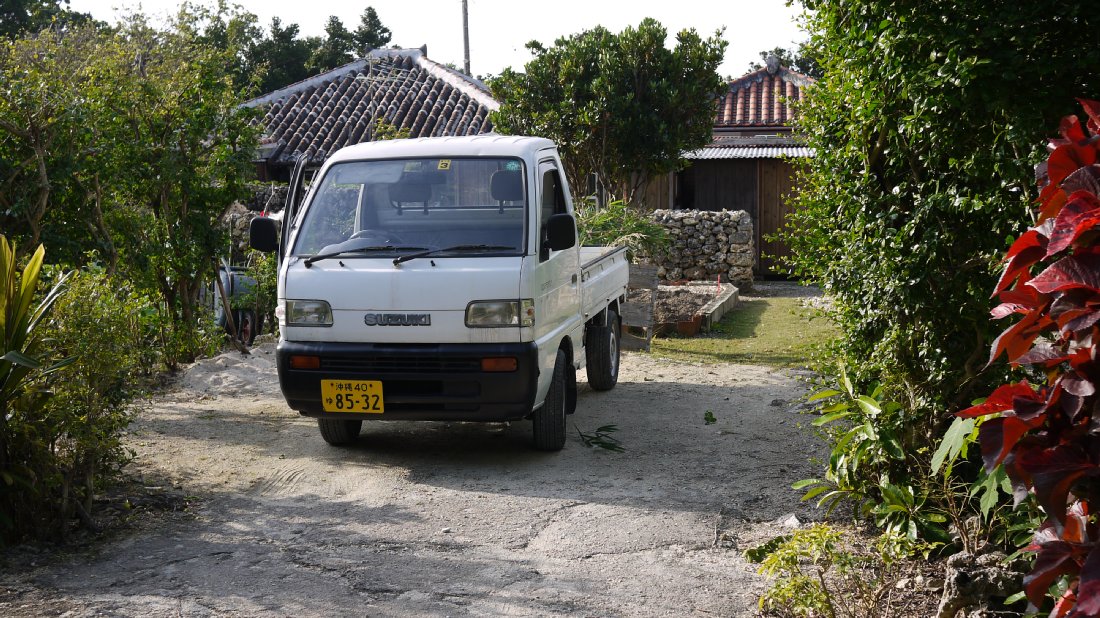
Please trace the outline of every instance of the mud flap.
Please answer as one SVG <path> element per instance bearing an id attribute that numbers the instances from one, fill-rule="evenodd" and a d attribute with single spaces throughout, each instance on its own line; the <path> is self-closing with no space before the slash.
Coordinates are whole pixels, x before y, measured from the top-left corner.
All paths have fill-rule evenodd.
<path id="1" fill-rule="evenodd" d="M 573 414 L 577 406 L 577 369 L 570 365 L 566 372 L 566 414 Z"/>

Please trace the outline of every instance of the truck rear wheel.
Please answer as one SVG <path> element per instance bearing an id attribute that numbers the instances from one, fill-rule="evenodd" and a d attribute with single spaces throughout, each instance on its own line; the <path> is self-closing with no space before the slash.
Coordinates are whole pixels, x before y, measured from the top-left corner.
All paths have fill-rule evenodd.
<path id="1" fill-rule="evenodd" d="M 318 418 L 317 421 L 322 438 L 330 445 L 339 446 L 350 444 L 356 440 L 360 433 L 362 425 L 362 420 L 353 420 L 322 418 Z"/>
<path id="2" fill-rule="evenodd" d="M 567 400 L 567 387 L 565 374 L 567 362 L 567 358 L 565 352 L 559 349 L 557 353 L 550 389 L 542 406 L 534 412 L 532 420 L 534 445 L 536 449 L 546 451 L 558 451 L 564 447 L 565 439 Z"/>
<path id="3" fill-rule="evenodd" d="M 603 391 L 612 389 L 617 382 L 620 359 L 620 348 L 619 344 L 620 330 L 619 318 L 615 310 L 609 307 L 607 311 L 606 326 L 591 327 L 586 330 L 586 356 L 588 380 L 591 387 L 596 390 Z"/>

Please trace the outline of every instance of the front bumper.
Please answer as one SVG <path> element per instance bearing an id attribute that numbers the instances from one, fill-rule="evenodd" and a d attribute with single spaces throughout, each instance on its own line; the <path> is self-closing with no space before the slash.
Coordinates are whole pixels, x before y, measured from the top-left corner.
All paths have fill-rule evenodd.
<path id="1" fill-rule="evenodd" d="M 281 389 L 289 406 L 305 416 L 373 420 L 418 420 L 497 421 L 518 420 L 529 415 L 534 403 L 538 381 L 537 346 L 533 343 L 487 344 L 398 344 L 299 342 L 282 341 L 277 347 L 277 363 Z M 353 414 L 324 412 L 321 399 L 321 379 L 354 380 L 380 380 L 383 385 L 384 414 Z M 488 357 L 516 357 L 518 366 L 515 371 L 502 373 L 482 371 L 481 359 Z M 321 360 L 319 369 L 296 369 L 289 366 L 292 355 L 316 356 Z"/>

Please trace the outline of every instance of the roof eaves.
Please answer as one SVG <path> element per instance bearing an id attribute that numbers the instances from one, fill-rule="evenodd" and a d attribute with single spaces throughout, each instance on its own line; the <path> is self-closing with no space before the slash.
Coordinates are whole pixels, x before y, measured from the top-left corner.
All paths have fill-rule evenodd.
<path id="1" fill-rule="evenodd" d="M 804 146 L 750 146 L 728 147 L 708 147 L 684 153 L 682 158 L 690 160 L 720 160 L 743 159 L 777 159 L 800 158 L 812 158 L 815 154 L 815 150 Z"/>

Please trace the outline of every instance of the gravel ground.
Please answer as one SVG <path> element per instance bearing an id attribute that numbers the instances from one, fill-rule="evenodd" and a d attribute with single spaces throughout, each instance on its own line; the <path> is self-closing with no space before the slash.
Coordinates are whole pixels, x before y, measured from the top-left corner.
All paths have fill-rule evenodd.
<path id="1" fill-rule="evenodd" d="M 796 373 L 753 366 L 687 364 L 624 353 L 619 386 L 608 392 L 591 391 L 582 378 L 574 431 L 562 453 L 539 453 L 530 448 L 530 424 L 368 422 L 358 443 L 345 449 L 323 443 L 314 422 L 288 410 L 279 393 L 270 343 L 246 357 L 232 351 L 194 366 L 142 413 L 127 442 L 138 452 L 132 473 L 170 508 L 136 517 L 126 529 L 74 552 L 21 548 L 5 552 L 0 579 L 1 616 L 286 616 L 751 616 L 765 583 L 740 551 L 781 533 L 792 512 L 805 521 L 810 516 L 789 484 L 818 472 L 809 460 L 823 453 L 797 403 L 805 391 Z M 610 423 L 626 452 L 585 447 L 580 435 Z M 703 420 L 709 410 L 717 422 Z"/>

